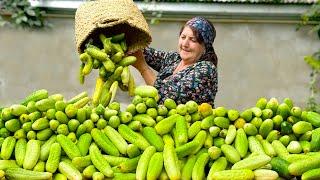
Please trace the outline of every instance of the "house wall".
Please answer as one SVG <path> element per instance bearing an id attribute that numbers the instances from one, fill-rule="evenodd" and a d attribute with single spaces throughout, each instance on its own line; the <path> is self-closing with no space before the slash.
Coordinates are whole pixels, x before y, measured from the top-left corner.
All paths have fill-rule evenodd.
<path id="1" fill-rule="evenodd" d="M 317 51 L 320 47 L 316 34 L 308 33 L 308 27 L 297 31 L 297 24 L 274 23 L 218 22 L 212 21 L 216 28 L 217 34 L 214 46 L 219 59 L 218 68 L 219 86 L 216 98 L 216 106 L 224 106 L 228 108 L 235 108 L 241 110 L 255 105 L 256 100 L 260 97 L 270 98 L 275 96 L 280 101 L 286 97 L 292 98 L 297 106 L 304 107 L 309 93 L 308 88 L 310 69 L 303 61 L 303 57 Z M 0 29 L 0 107 L 16 103 L 34 90 L 44 88 L 48 90 L 50 94 L 61 93 L 68 99 L 83 91 L 92 94 L 95 84 L 95 79 L 97 72 L 92 73 L 87 77 L 84 85 L 80 85 L 77 78 L 80 62 L 76 51 L 74 33 L 74 18 L 48 18 L 53 25 L 53 29 L 41 30 L 31 30 L 15 29 L 7 27 Z M 184 22 L 180 21 L 161 21 L 158 25 L 150 24 L 151 33 L 153 38 L 152 47 L 164 50 L 176 50 L 179 31 Z M 118 91 L 117 98 L 124 106 L 131 100 L 125 92 Z M 138 86 L 145 83 L 138 72 L 132 67 Z"/>

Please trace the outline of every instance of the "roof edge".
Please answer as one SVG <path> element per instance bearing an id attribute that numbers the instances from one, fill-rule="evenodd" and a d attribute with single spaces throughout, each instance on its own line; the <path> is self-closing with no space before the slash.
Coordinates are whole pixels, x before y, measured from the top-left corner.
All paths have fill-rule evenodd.
<path id="1" fill-rule="evenodd" d="M 233 3 L 195 3 L 151 2 L 140 2 L 135 2 L 146 18 L 151 19 L 156 18 L 160 20 L 171 21 L 184 21 L 195 16 L 202 16 L 210 20 L 217 22 L 255 22 L 288 23 L 296 23 L 301 21 L 301 15 L 309 9 L 310 9 L 311 5 L 291 4 L 255 4 Z M 69 17 L 74 16 L 76 9 L 85 1 L 63 0 L 51 0 L 49 1 L 34 0 L 30 1 L 32 6 L 46 8 L 48 16 Z"/>

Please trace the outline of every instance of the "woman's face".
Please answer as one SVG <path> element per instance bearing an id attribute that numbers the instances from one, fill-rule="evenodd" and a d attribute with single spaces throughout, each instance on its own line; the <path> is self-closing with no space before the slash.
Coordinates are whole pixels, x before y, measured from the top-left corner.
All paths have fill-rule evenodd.
<path id="1" fill-rule="evenodd" d="M 186 26 L 183 30 L 179 38 L 178 49 L 179 47 L 179 53 L 183 61 L 189 64 L 192 64 L 198 61 L 199 58 L 201 57 L 205 50 L 205 47 L 203 43 L 200 44 L 197 40 L 197 39 L 192 30 L 189 26 Z"/>

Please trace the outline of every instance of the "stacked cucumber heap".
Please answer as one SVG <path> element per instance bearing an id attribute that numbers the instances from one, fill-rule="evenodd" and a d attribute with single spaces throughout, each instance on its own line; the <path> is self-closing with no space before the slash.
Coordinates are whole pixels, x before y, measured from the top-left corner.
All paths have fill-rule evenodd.
<path id="1" fill-rule="evenodd" d="M 135 85 L 134 78 L 130 72 L 129 65 L 133 64 L 136 60 L 136 56 L 130 56 L 126 55 L 127 51 L 126 39 L 125 38 L 125 33 L 121 33 L 108 38 L 103 34 L 99 34 L 99 42 L 97 42 L 93 45 L 94 40 L 90 39 L 86 46 L 85 52 L 80 55 L 80 62 L 81 60 L 79 75 L 80 84 L 83 84 L 85 80 L 85 76 L 90 74 L 93 69 L 99 69 L 99 75 L 96 81 L 95 94 L 94 92 L 92 103 L 95 107 L 99 104 L 106 106 L 113 101 L 116 95 L 117 89 L 119 86 L 123 91 L 127 91 L 130 96 L 134 96 L 134 91 Z"/>
<path id="2" fill-rule="evenodd" d="M 190 179 L 267 179 L 277 179 L 279 176 L 286 179 L 302 176 L 301 179 L 320 179 L 320 115 L 314 112 L 308 112 L 294 106 L 291 100 L 287 98 L 280 103 L 274 98 L 269 99 L 261 98 L 257 101 L 256 105 L 241 112 L 237 110 L 218 107 L 214 109 L 207 103 L 199 104 L 191 100 L 185 104 L 177 104 L 171 99 L 166 99 L 162 105 L 157 103 L 157 90 L 150 86 L 138 86 L 135 90 L 135 95 L 130 104 L 121 112 L 119 103 L 113 101 L 106 106 L 100 104 L 94 107 L 86 92 L 81 93 L 68 101 L 60 94 L 49 95 L 47 91 L 43 89 L 35 92 L 25 98 L 24 102 L 2 109 L 0 119 L 0 145 L 1 149 L 0 168 L 0 179 L 91 179 Z"/>
<path id="3" fill-rule="evenodd" d="M 255 106 L 242 111 L 220 107 L 214 109 L 207 103 L 198 104 L 194 101 L 190 101 L 185 104 L 177 104 L 171 99 L 166 99 L 163 104 L 158 104 L 159 95 L 156 89 L 151 86 L 140 86 L 136 87 L 128 66 L 136 61 L 136 57 L 126 55 L 127 51 L 125 33 L 110 37 L 100 34 L 97 43 L 92 41 L 86 45 L 84 52 L 80 56 L 81 63 L 79 77 L 82 85 L 86 76 L 94 69 L 100 69 L 92 99 L 87 92 L 83 92 L 68 100 L 61 94 L 49 94 L 46 89 L 37 90 L 25 98 L 23 102 L 0 109 L 0 180 L 5 179 L 92 179 L 96 180 L 105 179 L 136 179 L 140 180 L 147 179 L 191 179 L 200 180 L 205 179 L 266 179 L 271 180 L 281 178 L 290 179 L 294 177 L 300 177 L 304 179 L 320 179 L 320 114 L 302 109 L 293 105 L 292 99 L 286 98 L 280 104 L 276 98 L 267 99 L 262 97 L 257 101 Z M 133 97 L 130 104 L 121 111 L 119 102 L 114 101 L 118 87 Z"/>

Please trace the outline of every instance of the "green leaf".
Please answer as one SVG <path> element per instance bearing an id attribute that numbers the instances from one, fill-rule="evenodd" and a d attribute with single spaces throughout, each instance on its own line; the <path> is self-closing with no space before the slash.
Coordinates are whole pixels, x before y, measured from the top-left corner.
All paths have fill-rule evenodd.
<path id="1" fill-rule="evenodd" d="M 315 59 L 313 56 L 306 56 L 304 59 L 307 64 L 313 69 L 316 70 L 320 70 L 320 61 Z"/>
<path id="2" fill-rule="evenodd" d="M 36 20 L 35 22 L 34 20 L 34 24 L 37 26 L 42 26 L 42 24 L 40 20 Z"/>
<path id="3" fill-rule="evenodd" d="M 0 21 L 0 27 L 2 27 L 6 25 L 8 23 L 4 21 Z"/>
<path id="4" fill-rule="evenodd" d="M 29 9 L 25 12 L 30 16 L 35 16 L 36 14 L 34 10 L 33 9 Z"/>
<path id="5" fill-rule="evenodd" d="M 29 19 L 25 16 L 22 16 L 21 18 L 23 22 L 27 22 L 28 20 Z"/>
<path id="6" fill-rule="evenodd" d="M 17 18 L 15 21 L 16 24 L 21 24 L 22 21 L 21 18 Z"/>

